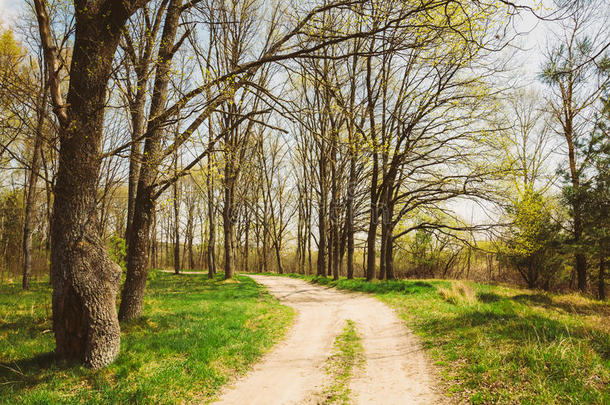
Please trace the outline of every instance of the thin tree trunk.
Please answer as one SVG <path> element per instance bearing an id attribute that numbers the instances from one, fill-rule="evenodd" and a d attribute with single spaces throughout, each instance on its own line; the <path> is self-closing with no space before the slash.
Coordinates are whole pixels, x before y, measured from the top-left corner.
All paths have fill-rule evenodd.
<path id="1" fill-rule="evenodd" d="M 149 117 L 153 117 L 147 128 L 150 135 L 146 138 L 143 155 L 147 158 L 142 161 L 137 189 L 132 227 L 134 231 L 130 232 L 127 250 L 127 274 L 121 295 L 121 301 L 119 313 L 120 320 L 128 320 L 137 318 L 141 316 L 145 286 L 148 273 L 148 246 L 150 238 L 150 231 L 154 201 L 155 185 L 157 178 L 157 170 L 162 149 L 161 141 L 165 129 L 153 119 L 159 116 L 165 107 L 168 91 L 172 59 L 174 52 L 174 43 L 179 23 L 179 18 L 182 11 L 182 0 L 170 0 L 161 39 L 158 54 L 159 62 L 157 66 Z"/>
<path id="2" fill-rule="evenodd" d="M 225 170 L 225 185 L 224 200 L 223 215 L 224 247 L 224 261 L 225 279 L 231 279 L 234 275 L 233 238 L 234 240 L 234 207 L 234 181 L 232 168 L 230 163 L 225 163 L 229 166 Z"/>
<path id="3" fill-rule="evenodd" d="M 249 242 L 250 235 L 249 237 L 250 231 L 250 219 L 249 215 L 244 219 L 246 220 L 244 238 L 245 238 L 244 243 L 244 260 L 243 271 L 249 271 L 249 251 L 250 247 Z"/>
<path id="4" fill-rule="evenodd" d="M 392 220 L 393 218 L 393 204 L 394 203 L 390 202 L 388 208 L 388 223 L 386 233 L 386 243 L 385 262 L 386 280 L 394 280 L 395 278 L 394 270 L 393 253 L 393 234 L 394 224 Z"/>
<path id="5" fill-rule="evenodd" d="M 326 276 L 331 278 L 333 274 L 334 252 L 334 232 L 332 221 L 329 221 L 329 225 L 327 231 L 327 235 L 328 239 L 327 244 L 327 263 Z"/>
<path id="6" fill-rule="evenodd" d="M 347 211 L 346 215 L 347 227 L 346 231 L 347 241 L 347 279 L 353 279 L 354 275 L 354 222 L 353 215 L 354 217 L 353 208 L 353 194 L 350 197 L 349 192 L 353 193 L 352 179 L 351 172 L 350 175 L 350 190 L 348 190 Z"/>
<path id="7" fill-rule="evenodd" d="M 606 296 L 605 291 L 605 261 L 604 252 L 602 248 L 601 253 L 599 266 L 598 283 L 598 296 L 600 300 L 605 300 Z"/>
<path id="8" fill-rule="evenodd" d="M 133 215 L 135 207 L 136 195 L 142 157 L 141 155 L 143 142 L 141 138 L 145 130 L 145 120 L 146 88 L 147 78 L 139 76 L 138 81 L 136 100 L 131 107 L 132 123 L 133 127 L 131 137 L 132 141 L 130 153 L 129 165 L 128 188 L 127 220 L 125 232 L 125 241 L 130 240 L 129 235 L 132 231 Z"/>
<path id="9" fill-rule="evenodd" d="M 208 278 L 212 279 L 216 273 L 216 258 L 215 254 L 216 244 L 216 217 L 214 207 L 214 180 L 211 172 L 212 168 L 212 154 L 208 158 L 208 171 L 206 180 L 207 184 L 207 202 L 208 214 L 209 228 L 207 252 Z"/>
<path id="10" fill-rule="evenodd" d="M 312 253 L 311 245 L 312 235 L 312 222 L 311 217 L 312 205 L 313 203 L 310 195 L 308 200 L 307 229 L 307 241 L 308 263 L 308 274 L 313 274 Z"/>
<path id="11" fill-rule="evenodd" d="M 179 182 L 175 181 L 172 188 L 173 190 L 173 200 L 174 222 L 174 272 L 177 276 L 180 272 L 180 228 L 180 197 L 178 189 L 179 187 Z M 174 168 L 174 175 L 177 175 L 178 167 L 178 154 L 176 149 L 175 155 Z"/>
<path id="12" fill-rule="evenodd" d="M 379 277 L 378 275 L 379 280 L 384 280 L 386 276 L 386 264 L 387 246 L 388 248 L 387 239 L 388 235 L 387 234 L 387 225 L 386 221 L 387 213 L 386 214 L 387 209 L 384 205 L 381 209 L 382 211 L 381 237 L 380 256 Z"/>
<path id="13" fill-rule="evenodd" d="M 151 239 L 152 237 L 151 244 L 151 248 L 152 262 L 151 264 L 152 268 L 158 268 L 158 255 L 157 232 L 157 219 L 156 210 L 153 210 L 152 215 L 153 217 L 152 222 Z"/>
<path id="14" fill-rule="evenodd" d="M 374 109 L 373 92 L 371 80 L 372 69 L 370 55 L 367 59 L 366 88 L 367 86 L 367 107 L 370 126 L 370 136 L 373 150 L 372 155 L 373 163 L 370 188 L 370 211 L 369 226 L 367 238 L 367 262 L 366 277 L 367 281 L 373 280 L 375 276 L 376 246 L 376 237 L 378 222 L 378 209 L 377 194 L 379 169 L 378 154 L 376 148 L 375 113 Z M 371 41 L 371 50 L 374 46 L 374 41 Z"/>
<path id="15" fill-rule="evenodd" d="M 282 265 L 281 256 L 281 246 L 277 244 L 279 243 L 274 243 L 275 252 L 276 254 L 276 258 L 278 269 L 278 273 L 280 274 L 284 274 L 284 270 Z"/>
<path id="16" fill-rule="evenodd" d="M 41 103 L 38 107 L 38 111 L 37 124 L 32 154 L 32 158 L 28 182 L 28 188 L 25 206 L 23 236 L 23 271 L 22 286 L 24 290 L 29 290 L 30 286 L 32 259 L 32 236 L 34 224 L 34 217 L 36 201 L 36 188 L 40 164 L 40 160 L 43 137 L 42 134 L 46 111 L 46 85 L 41 98 Z"/>
<path id="17" fill-rule="evenodd" d="M 186 234 L 187 236 L 186 247 L 188 254 L 189 262 L 189 267 L 192 271 L 195 267 L 195 258 L 193 249 L 194 235 L 194 226 L 193 222 L 194 218 L 193 219 L 194 213 L 194 204 L 192 200 L 188 209 L 187 225 Z"/>
<path id="18" fill-rule="evenodd" d="M 164 267 L 168 267 L 170 265 L 171 255 L 170 256 L 171 251 L 170 247 L 171 243 L 170 244 L 171 222 L 171 215 L 167 215 L 167 218 L 165 230 L 165 250 Z"/>
<path id="19" fill-rule="evenodd" d="M 318 214 L 319 212 L 318 229 L 319 236 L 317 266 L 317 276 L 326 276 L 326 198 L 325 194 L 326 192 L 325 188 L 321 183 L 322 190 L 320 198 Z M 322 158 L 320 164 L 320 175 L 321 179 L 324 179 L 325 173 L 325 163 L 321 162 L 325 159 Z M 323 184 L 325 180 L 321 180 Z"/>
<path id="20" fill-rule="evenodd" d="M 568 153 L 570 173 L 572 186 L 577 196 L 580 186 L 580 180 L 576 162 L 576 156 L 573 135 L 572 117 L 566 117 L 565 136 L 568 148 Z M 575 256 L 575 266 L 577 275 L 578 289 L 582 292 L 586 292 L 587 284 L 587 265 L 585 255 L 580 250 L 579 246 Z M 573 219 L 574 223 L 573 234 L 576 245 L 581 241 L 583 232 L 582 217 L 582 205 L 577 197 L 572 203 Z"/>

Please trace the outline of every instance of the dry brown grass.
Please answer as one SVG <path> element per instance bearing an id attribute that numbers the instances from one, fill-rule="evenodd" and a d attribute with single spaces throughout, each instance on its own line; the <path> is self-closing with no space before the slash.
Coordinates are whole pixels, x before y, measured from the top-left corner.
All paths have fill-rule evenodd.
<path id="1" fill-rule="evenodd" d="M 475 290 L 466 282 L 459 280 L 451 280 L 451 288 L 439 287 L 438 290 L 439 295 L 446 301 L 455 305 L 462 304 L 467 304 L 471 305 L 476 303 L 477 299 Z"/>

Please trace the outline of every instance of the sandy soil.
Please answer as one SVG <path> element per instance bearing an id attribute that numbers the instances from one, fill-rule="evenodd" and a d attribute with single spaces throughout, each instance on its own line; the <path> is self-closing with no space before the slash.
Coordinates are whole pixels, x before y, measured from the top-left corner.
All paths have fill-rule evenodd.
<path id="1" fill-rule="evenodd" d="M 313 285 L 301 280 L 284 277 L 264 276 L 251 276 L 255 281 L 268 287 L 269 291 L 284 304 L 293 307 L 297 313 L 295 321 L 285 340 L 280 343 L 257 364 L 252 371 L 223 391 L 217 403 L 239 405 L 324 404 L 321 392 L 329 382 L 323 366 L 330 355 L 335 337 L 339 335 L 348 319 L 353 320 L 360 335 L 365 352 L 365 364 L 361 370 L 356 371 L 350 385 L 353 403 L 394 405 L 403 404 L 432 404 L 441 402 L 428 360 L 423 353 L 416 337 L 409 332 L 393 310 L 374 298 L 363 294 L 348 293 L 325 287 Z"/>

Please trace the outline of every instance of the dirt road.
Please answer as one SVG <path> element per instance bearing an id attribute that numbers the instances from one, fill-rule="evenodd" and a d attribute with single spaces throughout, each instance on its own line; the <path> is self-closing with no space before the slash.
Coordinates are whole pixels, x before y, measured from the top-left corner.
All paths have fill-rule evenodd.
<path id="1" fill-rule="evenodd" d="M 293 307 L 297 313 L 295 321 L 285 340 L 280 343 L 257 364 L 252 371 L 226 389 L 217 403 L 238 405 L 323 404 L 324 400 L 320 393 L 329 382 L 323 366 L 330 355 L 334 339 L 340 334 L 348 319 L 354 321 L 362 339 L 365 361 L 363 368 L 356 372 L 350 383 L 353 404 L 378 404 L 391 405 L 440 403 L 440 399 L 435 390 L 436 384 L 430 373 L 430 367 L 415 337 L 405 327 L 403 323 L 389 307 L 372 297 L 361 294 L 347 293 L 324 287 L 313 285 L 301 280 L 284 277 L 264 276 L 251 276 L 255 281 L 268 287 L 269 291 L 284 304 Z"/>

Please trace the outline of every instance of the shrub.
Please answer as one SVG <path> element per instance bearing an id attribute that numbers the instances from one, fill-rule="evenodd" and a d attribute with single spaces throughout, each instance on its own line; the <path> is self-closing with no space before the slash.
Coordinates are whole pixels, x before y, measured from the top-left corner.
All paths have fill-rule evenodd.
<path id="1" fill-rule="evenodd" d="M 455 305 L 462 304 L 472 305 L 477 302 L 476 294 L 473 288 L 469 285 L 462 281 L 456 280 L 451 281 L 451 288 L 438 287 L 438 292 L 441 297 L 446 301 Z"/>
<path id="2" fill-rule="evenodd" d="M 111 259 L 119 265 L 125 272 L 126 270 L 126 246 L 125 239 L 115 235 L 112 235 L 109 240 L 109 252 Z"/>

